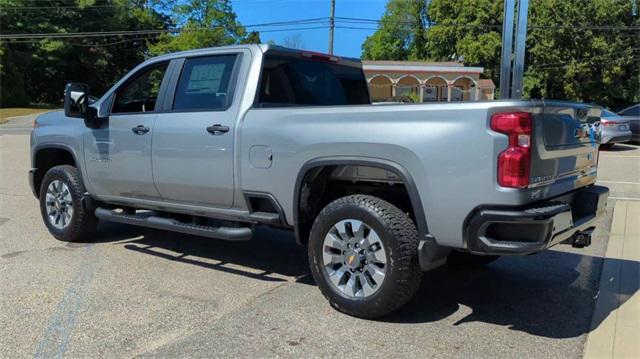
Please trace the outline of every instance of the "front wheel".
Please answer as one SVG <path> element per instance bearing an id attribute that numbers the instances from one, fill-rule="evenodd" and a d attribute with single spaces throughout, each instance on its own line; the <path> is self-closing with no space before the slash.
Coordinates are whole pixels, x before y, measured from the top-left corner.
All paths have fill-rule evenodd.
<path id="1" fill-rule="evenodd" d="M 354 316 L 366 318 L 375 318 L 392 312 L 410 300 L 419 286 L 422 274 L 417 258 L 418 233 L 414 224 L 409 216 L 393 205 L 376 197 L 365 195 L 352 195 L 335 200 L 326 206 L 317 217 L 312 227 L 309 242 L 309 259 L 313 276 L 321 291 L 333 307 L 343 312 Z"/>
<path id="2" fill-rule="evenodd" d="M 80 180 L 77 169 L 70 165 L 54 166 L 45 175 L 40 190 L 39 198 L 42 217 L 49 231 L 56 239 L 71 242 L 86 239 L 95 230 L 98 221 L 94 214 L 86 210 L 82 203 L 82 197 L 85 192 L 84 186 Z"/>

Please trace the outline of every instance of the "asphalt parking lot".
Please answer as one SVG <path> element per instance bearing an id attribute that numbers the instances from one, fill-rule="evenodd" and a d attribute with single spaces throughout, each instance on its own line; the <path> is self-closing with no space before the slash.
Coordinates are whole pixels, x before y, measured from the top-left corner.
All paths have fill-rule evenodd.
<path id="1" fill-rule="evenodd" d="M 601 153 L 599 179 L 612 190 L 607 211 L 593 236 L 594 245 L 582 250 L 560 245 L 539 255 L 503 258 L 483 269 L 471 272 L 441 268 L 426 274 L 419 293 L 404 309 L 377 321 L 355 319 L 332 310 L 315 286 L 309 274 L 304 248 L 297 247 L 290 233 L 261 227 L 251 242 L 233 243 L 114 224 L 102 223 L 93 243 L 62 243 L 50 236 L 41 220 L 37 203 L 28 186 L 26 174 L 29 167 L 28 130 L 0 131 L 0 357 L 265 357 L 279 356 L 420 357 L 582 357 L 595 303 L 614 202 L 619 199 L 640 200 L 640 146 L 620 145 Z"/>

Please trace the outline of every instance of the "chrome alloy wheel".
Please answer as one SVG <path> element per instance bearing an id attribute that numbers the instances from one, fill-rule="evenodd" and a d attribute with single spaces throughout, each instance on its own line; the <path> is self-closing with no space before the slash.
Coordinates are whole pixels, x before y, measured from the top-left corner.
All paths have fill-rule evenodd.
<path id="1" fill-rule="evenodd" d="M 325 238 L 323 244 L 323 262 L 325 271 L 335 289 L 348 297 L 357 298 L 364 298 L 370 296 L 380 289 L 385 277 L 387 260 L 384 247 L 377 233 L 370 227 L 361 221 L 354 219 L 345 219 L 332 226 Z"/>
<path id="2" fill-rule="evenodd" d="M 73 215 L 73 205 L 72 198 L 69 187 L 63 182 L 59 180 L 54 180 L 49 185 L 47 189 L 45 201 L 45 206 L 49 223 L 57 229 L 63 229 L 69 225 Z"/>

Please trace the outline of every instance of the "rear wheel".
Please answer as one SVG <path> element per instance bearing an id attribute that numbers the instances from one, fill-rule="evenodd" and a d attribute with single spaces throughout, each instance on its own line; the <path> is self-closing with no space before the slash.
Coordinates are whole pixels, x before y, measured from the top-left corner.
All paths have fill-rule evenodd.
<path id="1" fill-rule="evenodd" d="M 461 252 L 453 250 L 447 257 L 447 265 L 454 268 L 461 269 L 474 269 L 482 267 L 487 265 L 491 263 L 500 258 L 500 256 L 494 255 L 476 255 L 469 253 Z"/>
<path id="2" fill-rule="evenodd" d="M 392 204 L 373 196 L 361 195 L 354 195 L 341 198 L 329 204 L 320 212 L 313 225 L 309 241 L 309 257 L 312 273 L 322 293 L 334 307 L 343 312 L 357 317 L 374 318 L 387 314 L 398 308 L 411 299 L 420 284 L 422 273 L 419 267 L 417 255 L 418 233 L 410 217 Z"/>
<path id="3" fill-rule="evenodd" d="M 39 198 L 42 217 L 50 233 L 59 240 L 72 242 L 87 239 L 95 230 L 98 221 L 94 214 L 86 210 L 82 204 L 82 197 L 86 191 L 80 179 L 77 170 L 74 166 L 64 165 L 51 168 L 45 175 L 41 185 Z"/>

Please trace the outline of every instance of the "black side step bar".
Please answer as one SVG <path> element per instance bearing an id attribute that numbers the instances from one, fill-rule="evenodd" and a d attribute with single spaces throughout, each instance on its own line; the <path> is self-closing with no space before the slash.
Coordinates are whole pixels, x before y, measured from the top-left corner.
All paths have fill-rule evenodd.
<path id="1" fill-rule="evenodd" d="M 271 224 L 277 224 L 281 222 L 280 217 L 278 213 L 262 212 L 254 212 L 249 215 L 249 219 L 257 221 L 258 223 Z"/>
<path id="2" fill-rule="evenodd" d="M 151 212 L 143 214 L 126 214 L 102 208 L 96 208 L 95 213 L 96 217 L 110 221 L 134 225 L 195 235 L 231 241 L 243 241 L 250 240 L 253 235 L 252 229 L 248 227 L 217 227 L 180 222 L 174 219 L 155 216 Z"/>

